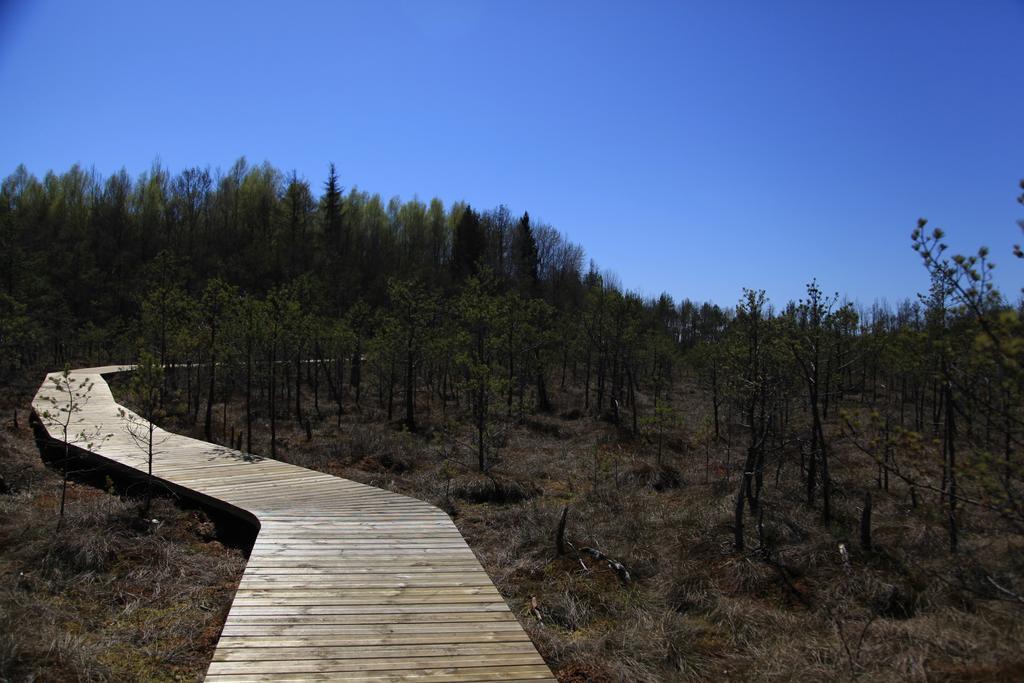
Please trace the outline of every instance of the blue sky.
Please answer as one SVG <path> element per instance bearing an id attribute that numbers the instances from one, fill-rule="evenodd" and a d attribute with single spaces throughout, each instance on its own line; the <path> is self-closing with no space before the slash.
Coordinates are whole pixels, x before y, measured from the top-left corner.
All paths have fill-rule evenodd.
<path id="1" fill-rule="evenodd" d="M 1024 264 L 1012 262 L 1011 245 L 1020 239 L 1017 183 L 1024 175 L 1024 1 L 902 2 L 638 2 L 618 3 L 486 2 L 246 3 L 196 2 L 0 2 L 0 174 L 23 162 L 37 175 L 79 162 L 107 175 L 123 166 L 137 174 L 158 158 L 173 171 L 195 164 L 226 168 L 240 155 L 300 173 L 319 189 L 329 161 L 336 162 L 344 185 L 392 196 L 465 200 L 482 209 L 502 203 L 557 226 L 632 289 L 734 304 L 744 286 L 764 288 L 776 303 L 798 297 L 809 278 L 868 304 L 878 297 L 895 301 L 927 287 L 908 237 L 919 215 L 948 230 L 953 248 L 992 247 L 1003 288 L 1015 292 L 1024 282 Z"/>

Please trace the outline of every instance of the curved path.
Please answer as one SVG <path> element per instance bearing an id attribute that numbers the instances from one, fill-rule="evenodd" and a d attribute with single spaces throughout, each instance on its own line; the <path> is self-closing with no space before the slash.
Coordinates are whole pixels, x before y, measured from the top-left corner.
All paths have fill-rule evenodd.
<path id="1" fill-rule="evenodd" d="M 449 517 L 438 508 L 412 498 L 266 458 L 253 456 L 156 428 L 154 475 L 181 493 L 228 510 L 258 524 L 260 529 L 206 676 L 208 681 L 325 680 L 368 681 L 469 681 L 554 680 L 547 666 Z M 68 439 L 112 464 L 146 473 L 148 456 L 126 430 L 126 422 L 102 375 L 128 369 L 112 366 L 71 371 L 75 386 L 93 383 L 88 399 L 73 412 L 70 433 L 101 434 L 104 438 Z M 63 428 L 42 415 L 67 405 L 67 396 L 55 388 L 50 374 L 32 403 L 52 439 L 63 440 Z"/>

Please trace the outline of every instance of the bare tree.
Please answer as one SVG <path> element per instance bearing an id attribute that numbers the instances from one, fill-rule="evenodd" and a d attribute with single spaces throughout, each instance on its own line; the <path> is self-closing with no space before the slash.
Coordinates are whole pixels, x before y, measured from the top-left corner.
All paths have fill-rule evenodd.
<path id="1" fill-rule="evenodd" d="M 151 506 L 153 486 L 154 438 L 156 427 L 154 421 L 162 415 L 160 406 L 164 372 L 162 366 L 152 354 L 143 351 L 131 382 L 131 396 L 141 415 L 122 408 L 118 412 L 124 421 L 126 430 L 133 440 L 147 456 L 147 481 L 145 498 L 141 514 L 147 514 Z"/>
<path id="2" fill-rule="evenodd" d="M 71 448 L 73 444 L 90 451 L 97 439 L 109 438 L 109 434 L 101 437 L 99 428 L 95 426 L 92 430 L 82 429 L 76 432 L 72 427 L 75 423 L 75 415 L 81 412 L 87 402 L 94 387 L 94 382 L 87 378 L 83 379 L 72 375 L 68 365 L 61 373 L 49 376 L 54 392 L 44 398 L 53 408 L 44 410 L 40 416 L 45 426 L 59 429 L 63 446 L 63 457 L 58 462 L 62 469 L 62 482 L 59 512 L 58 530 L 62 525 L 65 512 L 69 465 L 72 459 Z"/>

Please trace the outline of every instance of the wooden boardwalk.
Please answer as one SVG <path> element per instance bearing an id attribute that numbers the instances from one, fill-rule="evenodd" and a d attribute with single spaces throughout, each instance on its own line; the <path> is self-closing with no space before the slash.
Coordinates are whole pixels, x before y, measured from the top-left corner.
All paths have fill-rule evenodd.
<path id="1" fill-rule="evenodd" d="M 554 681 L 552 674 L 449 517 L 438 508 L 418 500 L 340 478 L 155 429 L 154 475 L 181 493 L 228 510 L 258 524 L 260 530 L 206 676 L 208 681 L 331 680 L 360 681 Z M 103 375 L 123 369 L 113 366 L 71 371 L 76 384 L 94 383 L 86 402 L 72 414 L 71 433 L 111 435 L 94 441 L 88 450 L 116 465 L 147 472 L 147 454 L 131 436 Z M 50 375 L 32 402 L 38 415 L 67 403 L 52 383 Z M 42 419 L 51 437 L 62 441 L 62 427 Z"/>

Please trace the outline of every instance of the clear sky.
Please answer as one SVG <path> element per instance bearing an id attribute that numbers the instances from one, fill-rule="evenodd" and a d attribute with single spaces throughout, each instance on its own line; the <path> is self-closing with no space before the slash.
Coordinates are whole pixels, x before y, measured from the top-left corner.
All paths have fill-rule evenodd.
<path id="1" fill-rule="evenodd" d="M 879 297 L 895 301 L 927 286 L 908 237 L 919 215 L 948 230 L 953 248 L 992 247 L 1004 289 L 1015 291 L 1024 283 L 1024 264 L 1012 262 L 1011 245 L 1020 239 L 1017 183 L 1024 175 L 1024 4 L 1021 0 L 733 2 L 323 2 L 0 2 L 0 173 L 7 175 L 21 162 L 38 175 L 79 162 L 106 175 L 124 166 L 134 175 L 159 158 L 172 172 L 194 164 L 226 168 L 240 155 L 300 172 L 319 192 L 329 160 L 337 163 L 343 184 L 391 196 L 464 200 L 481 209 L 502 203 L 553 224 L 634 290 L 733 304 L 744 286 L 764 288 L 776 303 L 797 297 L 811 277 L 866 304 Z"/>

